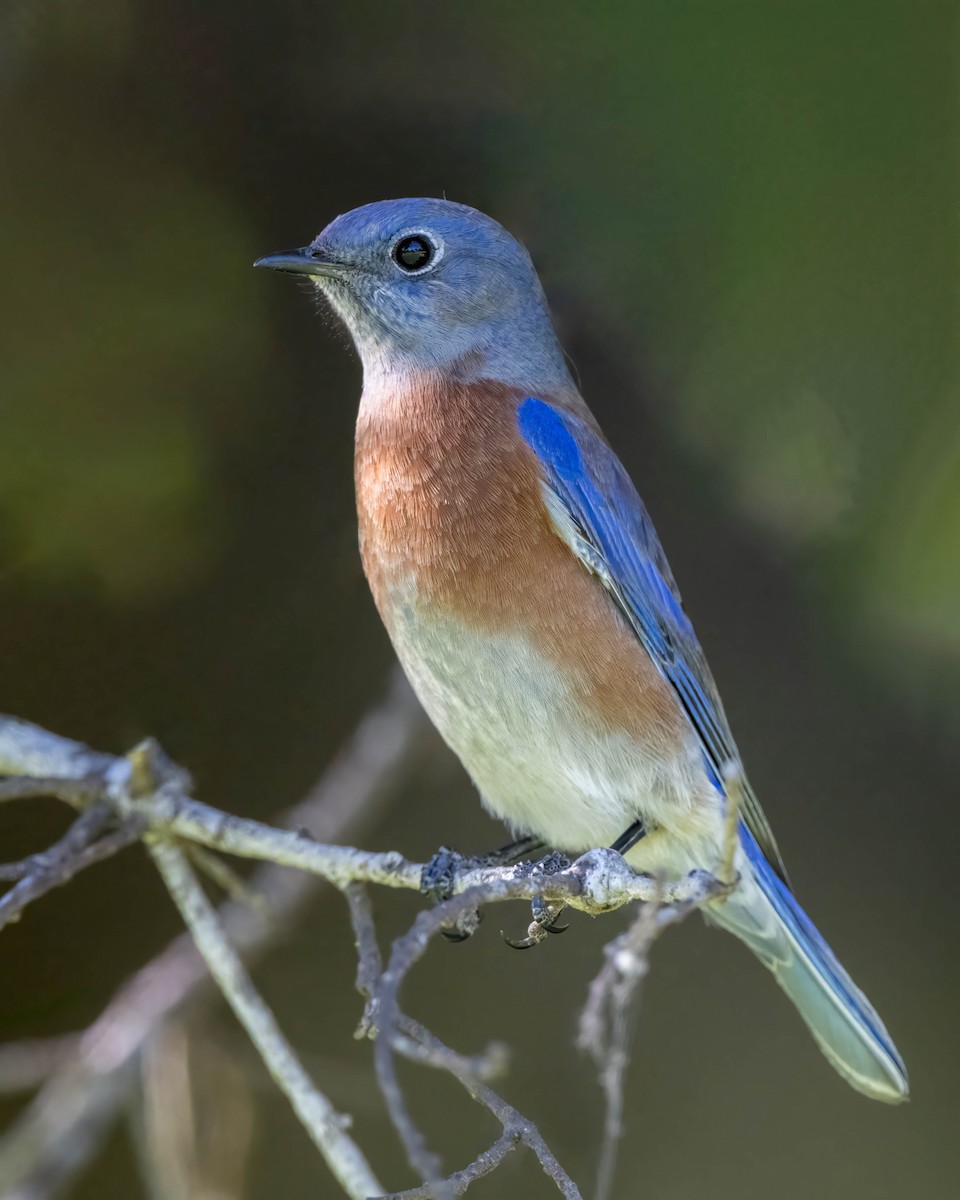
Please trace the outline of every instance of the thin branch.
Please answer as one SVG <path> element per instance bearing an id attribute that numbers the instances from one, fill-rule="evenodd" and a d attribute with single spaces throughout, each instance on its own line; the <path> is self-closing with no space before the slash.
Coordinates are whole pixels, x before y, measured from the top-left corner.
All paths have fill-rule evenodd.
<path id="1" fill-rule="evenodd" d="M 491 1173 L 521 1143 L 521 1132 L 513 1129 L 502 1133 L 495 1143 L 479 1155 L 465 1168 L 447 1177 L 444 1182 L 449 1192 L 456 1196 L 463 1195 L 473 1183 Z M 383 1200 L 430 1200 L 435 1194 L 428 1185 L 389 1195 Z"/>
<path id="2" fill-rule="evenodd" d="M 206 1029 L 189 1028 L 185 1022 L 171 1022 L 158 1030 L 145 1047 L 141 1058 L 137 1094 L 126 1108 L 145 1196 L 153 1200 L 224 1200 L 241 1195 L 254 1131 L 254 1085 L 246 1064 Z"/>
<path id="3" fill-rule="evenodd" d="M 311 1081 L 227 939 L 216 912 L 203 891 L 182 850 L 169 842 L 151 842 L 147 847 L 195 943 L 233 1011 L 260 1054 L 277 1086 L 287 1097 L 305 1129 L 351 1200 L 364 1200 L 384 1191 L 356 1143 L 346 1133 L 346 1121 Z"/>
<path id="4" fill-rule="evenodd" d="M 465 1060 L 417 1022 L 402 1013 L 399 1019 L 399 1028 L 405 1040 L 419 1043 L 429 1053 L 427 1058 L 421 1060 L 446 1069 L 460 1082 L 471 1097 L 490 1112 L 500 1122 L 504 1132 L 515 1135 L 517 1145 L 522 1143 L 534 1152 L 543 1171 L 555 1184 L 565 1200 L 583 1200 L 580 1191 L 564 1170 L 543 1138 L 536 1125 L 480 1080 L 473 1067 L 474 1060 Z M 404 1041 L 398 1039 L 397 1048 L 403 1051 Z M 452 1175 L 445 1183 L 457 1177 Z"/>
<path id="5" fill-rule="evenodd" d="M 0 802 L 31 798 L 50 797 L 59 799 L 77 808 L 81 808 L 87 805 L 99 795 L 102 790 L 102 781 L 89 782 L 84 778 L 71 778 L 34 776 L 26 773 L 10 778 L 0 779 Z M 15 760 L 18 770 L 23 771 L 28 759 Z M 11 718 L 2 718 L 5 722 Z"/>
<path id="6" fill-rule="evenodd" d="M 144 828 L 144 822 L 138 817 L 127 819 L 117 828 L 97 840 L 93 840 L 111 815 L 109 807 L 102 802 L 82 813 L 61 840 L 47 850 L 16 863 L 0 867 L 0 879 L 18 878 L 19 882 L 0 898 L 0 929 L 19 918 L 25 908 L 48 892 L 67 883 L 80 871 L 99 862 L 141 838 Z"/>
<path id="7" fill-rule="evenodd" d="M 108 774 L 117 761 L 114 756 L 95 752 L 83 744 L 50 732 L 22 719 L 0 714 L 0 774 L 27 776 L 51 788 L 41 794 L 58 794 L 54 787 L 62 780 L 95 779 Z"/>
<path id="8" fill-rule="evenodd" d="M 193 866 L 215 883 L 229 898 L 238 903 L 245 904 L 256 910 L 266 919 L 270 918 L 268 903 L 262 895 L 252 889 L 244 878 L 231 866 L 217 855 L 201 847 L 191 844 L 185 844 L 183 848 Z"/>
<path id="9" fill-rule="evenodd" d="M 77 1055 L 55 1072 L 0 1142 L 0 1194 L 7 1200 L 53 1200 L 98 1150 L 137 1077 L 137 1058 L 155 1033 L 197 1001 L 214 995 L 210 975 L 186 932 L 123 985 L 97 1021 L 79 1039 Z M 280 819 L 324 842 L 360 834 L 417 763 L 426 741 L 427 721 L 404 679 L 398 673 L 383 703 L 364 716 L 349 742 L 304 799 Z M 264 952 L 317 895 L 324 881 L 318 876 L 266 864 L 250 880 L 251 889 L 265 897 L 274 921 L 268 924 L 246 904 L 226 903 L 219 912 L 231 940 L 248 963 Z M 20 747 L 19 728 L 27 723 L 0 718 L 0 769 L 11 769 L 11 749 Z M 116 761 L 92 755 L 93 766 L 107 772 Z M 86 768 L 79 747 L 62 757 Z M 54 741 L 54 755 L 60 755 L 59 742 L 75 749 L 78 745 L 45 733 Z M 22 765 L 43 772 L 43 763 L 25 758 Z"/>
<path id="10" fill-rule="evenodd" d="M 466 1089 L 470 1095 L 500 1121 L 504 1134 L 511 1134 L 512 1145 L 526 1144 L 537 1156 L 541 1166 L 567 1200 L 580 1200 L 580 1193 L 532 1123 L 481 1081 L 503 1069 L 504 1053 L 496 1047 L 479 1058 L 468 1059 L 449 1048 L 425 1028 L 401 1012 L 398 994 L 407 974 L 427 950 L 431 938 L 482 902 L 488 889 L 474 888 L 418 915 L 409 932 L 393 942 L 388 966 L 372 988 L 371 979 L 379 959 L 369 906 L 355 890 L 349 898 L 361 962 L 358 978 L 375 998 L 377 1030 L 374 1059 L 379 1084 L 411 1165 L 425 1182 L 425 1195 L 439 1197 L 459 1194 L 482 1173 L 468 1168 L 451 1176 L 443 1176 L 437 1157 L 427 1148 L 425 1139 L 410 1117 L 396 1073 L 394 1055 L 398 1052 L 421 1062 L 448 1070 Z M 527 882 L 522 877 L 496 886 L 519 889 Z M 498 1143 L 499 1162 L 509 1148 Z M 369 1027 L 372 1007 L 368 1002 L 365 1021 Z"/>
<path id="11" fill-rule="evenodd" d="M 401 1011 L 398 994 L 405 978 L 441 928 L 456 927 L 482 904 L 534 898 L 599 915 L 635 900 L 665 902 L 678 911 L 724 895 L 726 887 L 702 870 L 669 884 L 635 874 L 615 851 L 596 849 L 551 874 L 466 861 L 453 873 L 451 899 L 418 917 L 408 933 L 394 942 L 384 971 L 362 882 L 419 889 L 425 868 L 394 853 L 377 854 L 316 841 L 314 837 L 231 816 L 191 798 L 189 777 L 150 739 L 122 758 L 101 755 L 23 722 L 0 717 L 0 769 L 33 777 L 19 795 L 35 795 L 40 785 L 87 810 L 69 835 L 71 855 L 89 853 L 106 838 L 77 850 L 106 809 L 112 819 L 136 823 L 192 934 L 140 975 L 83 1040 L 75 1070 L 61 1072 L 45 1086 L 12 1133 L 0 1142 L 0 1194 L 19 1200 L 46 1200 L 91 1152 L 129 1083 L 131 1065 L 153 1031 L 194 994 L 206 976 L 195 943 L 273 1074 L 337 1176 L 353 1198 L 383 1191 L 327 1099 L 315 1089 L 251 982 L 179 844 L 183 842 L 230 887 L 236 875 L 199 847 L 277 863 L 254 877 L 254 888 L 288 900 L 278 911 L 290 913 L 308 891 L 307 875 L 282 873 L 278 866 L 295 866 L 346 891 L 359 944 L 358 983 L 369 997 L 360 1032 L 376 1036 L 374 1059 L 378 1080 L 410 1160 L 432 1196 L 453 1196 L 498 1164 L 513 1146 L 528 1145 L 566 1200 L 581 1196 L 534 1126 L 488 1087 L 485 1081 L 503 1067 L 504 1055 L 498 1047 L 474 1058 L 458 1054 Z M 502 1136 L 467 1168 L 447 1178 L 407 1111 L 395 1069 L 396 1053 L 449 1072 L 502 1123 Z M 409 718 L 386 723 L 385 745 L 369 745 L 375 723 L 364 722 L 358 737 L 379 764 L 372 775 L 360 754 L 347 754 L 327 781 L 331 796 L 382 790 L 398 764 L 410 761 L 411 725 Z M 262 949 L 270 935 L 247 907 L 233 903 L 224 907 L 224 923 L 231 926 L 240 950 Z M 257 884 L 261 874 L 272 883 L 269 889 Z M 157 999 L 157 980 L 168 990 Z"/>
<path id="12" fill-rule="evenodd" d="M 382 1042 L 392 1042 L 393 1049 L 416 1061 L 450 1072 L 464 1087 L 470 1096 L 494 1115 L 503 1127 L 501 1137 L 464 1169 L 439 1180 L 428 1181 L 422 1186 L 387 1199 L 463 1194 L 471 1184 L 492 1171 L 510 1151 L 524 1143 L 535 1152 L 542 1167 L 568 1200 L 579 1200 L 580 1194 L 551 1152 L 536 1127 L 483 1082 L 503 1072 L 507 1054 L 501 1046 L 492 1046 L 483 1056 L 468 1058 L 454 1051 L 417 1022 L 401 1012 L 395 998 L 405 975 L 426 947 L 426 941 L 443 927 L 452 914 L 469 911 L 473 898 L 468 894 L 420 916 L 431 919 L 432 928 L 423 940 L 425 922 L 417 921 L 406 939 L 415 944 L 413 952 L 397 954 L 394 942 L 393 978 L 385 978 L 368 894 L 361 884 L 353 884 L 346 892 L 358 955 L 357 990 L 368 999 L 358 1035 L 377 1036 L 376 1019 L 380 1009 L 381 988 L 389 988 L 391 1001 L 384 1019 L 396 1024 L 380 1034 Z M 399 1104 L 405 1115 L 405 1105 L 400 1094 Z"/>
<path id="13" fill-rule="evenodd" d="M 624 1083 L 630 1059 L 630 1041 L 642 993 L 642 987 L 649 971 L 649 956 L 654 941 L 665 928 L 684 919 L 700 902 L 688 901 L 670 905 L 642 904 L 638 914 L 628 929 L 604 947 L 604 964 L 590 985 L 586 1004 L 580 1018 L 577 1039 L 578 1048 L 588 1053 L 596 1065 L 605 1103 L 604 1123 L 598 1162 L 595 1200 L 608 1200 L 612 1193 L 617 1156 L 623 1125 Z"/>
<path id="14" fill-rule="evenodd" d="M 49 742 L 52 762 L 77 764 L 81 782 L 102 784 L 102 798 L 110 802 L 119 817 L 141 817 L 151 833 L 198 844 L 233 855 L 261 859 L 315 873 L 342 890 L 350 883 L 358 881 L 419 891 L 424 867 L 395 852 L 375 853 L 339 845 L 322 844 L 305 835 L 230 815 L 188 796 L 189 776 L 169 760 L 151 739 L 135 748 L 125 759 L 88 752 L 89 762 L 83 755 L 84 747 L 21 721 L 0 716 L 0 769 L 25 773 L 41 766 L 40 747 Z M 635 900 L 661 899 L 667 903 L 716 894 L 716 881 L 704 872 L 694 872 L 676 883 L 660 884 L 650 877 L 635 874 L 615 851 L 599 849 L 582 856 L 568 868 L 549 875 L 524 874 L 524 867 L 477 866 L 467 861 L 452 880 L 457 893 L 476 888 L 478 903 L 539 897 L 598 915 Z M 30 752 L 18 760 L 18 748 L 25 743 Z M 52 775 L 47 766 L 42 775 Z"/>
<path id="15" fill-rule="evenodd" d="M 366 1001 L 362 1018 L 354 1035 L 357 1039 L 375 1035 L 378 1009 L 377 989 L 382 975 L 382 958 L 377 940 L 371 903 L 365 886 L 359 882 L 348 885 L 344 893 L 348 904 L 357 954 L 356 989 Z"/>
<path id="16" fill-rule="evenodd" d="M 178 1200 L 203 1194 L 196 1156 L 197 1126 L 190 1069 L 188 1036 L 183 1026 L 176 1022 L 153 1037 L 141 1057 L 138 1093 L 128 1115 L 141 1183 L 148 1200 Z"/>
<path id="17" fill-rule="evenodd" d="M 605 1100 L 604 1124 L 598 1163 L 595 1200 L 608 1200 L 612 1190 L 619 1141 L 622 1135 L 623 1093 L 624 1079 L 629 1060 L 629 1041 L 643 982 L 649 969 L 649 951 L 658 928 L 657 910 L 653 904 L 642 906 L 630 928 L 604 948 L 605 963 L 590 986 L 587 1003 L 581 1016 L 577 1041 L 578 1047 L 588 1052 L 596 1064 Z"/>

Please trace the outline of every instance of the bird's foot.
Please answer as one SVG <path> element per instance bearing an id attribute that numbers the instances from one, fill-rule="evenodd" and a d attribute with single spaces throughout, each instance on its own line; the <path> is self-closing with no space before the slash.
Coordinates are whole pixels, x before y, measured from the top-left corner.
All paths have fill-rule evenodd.
<path id="1" fill-rule="evenodd" d="M 437 905 L 453 897 L 456 876 L 470 860 L 465 856 L 446 846 L 441 846 L 425 865 L 421 874 L 420 889 L 421 894 L 429 896 Z"/>
<path id="2" fill-rule="evenodd" d="M 540 897 L 535 897 L 531 903 L 532 921 L 528 927 L 526 936 L 519 939 L 510 938 L 501 929 L 501 936 L 508 945 L 516 949 L 527 949 L 539 944 L 546 939 L 548 934 L 558 934 L 566 931 L 568 925 L 558 925 L 557 921 L 566 906 L 561 902 L 549 902 Z M 566 855 L 555 851 L 539 861 L 522 865 L 521 874 L 548 876 L 567 869 L 571 865 L 571 861 Z"/>
<path id="3" fill-rule="evenodd" d="M 421 875 L 420 892 L 431 898 L 436 905 L 452 898 L 458 872 L 478 861 L 442 845 L 424 867 Z M 475 933 L 482 919 L 482 910 L 475 909 L 459 915 L 454 924 L 440 930 L 443 937 L 452 942 L 464 941 Z"/>
<path id="4" fill-rule="evenodd" d="M 468 867 L 503 866 L 512 865 L 543 848 L 544 844 L 539 838 L 531 835 L 517 840 L 492 852 L 478 856 L 466 856 L 442 845 L 425 866 L 421 876 L 420 891 L 431 898 L 436 905 L 453 897 L 457 873 Z M 455 925 L 440 931 L 448 941 L 458 942 L 465 940 L 474 934 L 483 918 L 482 910 L 476 909 L 460 916 Z"/>

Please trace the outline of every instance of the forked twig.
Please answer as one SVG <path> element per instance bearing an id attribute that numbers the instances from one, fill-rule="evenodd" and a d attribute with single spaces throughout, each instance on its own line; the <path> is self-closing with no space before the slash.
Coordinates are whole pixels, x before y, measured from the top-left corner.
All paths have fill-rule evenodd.
<path id="1" fill-rule="evenodd" d="M 63 837 L 47 850 L 12 864 L 0 865 L 0 880 L 17 880 L 16 884 L 0 898 L 0 929 L 18 919 L 27 906 L 52 890 L 69 882 L 78 872 L 99 862 L 139 840 L 144 830 L 144 823 L 138 816 L 123 820 L 117 828 L 98 838 L 99 833 L 112 815 L 110 807 L 102 801 L 82 812 Z"/>
<path id="2" fill-rule="evenodd" d="M 724 886 L 702 871 L 670 884 L 634 874 L 616 852 L 596 849 L 551 875 L 467 861 L 452 880 L 453 898 L 417 917 L 409 931 L 394 942 L 384 970 L 363 883 L 418 889 L 424 868 L 395 853 L 376 854 L 315 840 L 313 836 L 238 818 L 192 799 L 189 778 L 149 739 L 123 759 L 102 755 L 14 718 L 0 718 L 0 770 L 17 777 L 0 781 L 0 799 L 51 794 L 80 809 L 81 816 L 56 847 L 8 870 L 18 881 L 0 902 L 12 914 L 74 871 L 141 837 L 182 912 L 192 940 L 183 939 L 136 979 L 80 1041 L 76 1060 L 53 1074 L 13 1130 L 0 1141 L 0 1193 L 14 1200 L 48 1200 L 89 1155 L 135 1075 L 136 1058 L 152 1033 L 196 992 L 205 977 L 197 949 L 348 1196 L 383 1195 L 368 1163 L 325 1096 L 313 1085 L 245 972 L 239 953 L 260 950 L 271 934 L 246 903 L 228 903 L 218 916 L 189 865 L 187 850 L 230 891 L 242 897 L 246 890 L 234 872 L 209 851 L 262 859 L 274 864 L 255 875 L 252 888 L 266 894 L 272 910 L 289 916 L 319 879 L 346 893 L 358 942 L 358 984 L 368 997 L 360 1033 L 376 1037 L 374 1060 L 378 1081 L 410 1161 L 424 1182 L 416 1194 L 454 1197 L 495 1168 L 516 1146 L 527 1145 L 566 1200 L 581 1196 L 534 1125 L 487 1085 L 506 1060 L 499 1046 L 473 1057 L 452 1050 L 400 1009 L 399 989 L 436 934 L 482 904 L 536 898 L 599 915 L 636 900 L 650 901 L 662 926 L 691 907 L 724 894 Z M 397 1054 L 450 1073 L 502 1125 L 499 1137 L 467 1167 L 447 1177 L 407 1109 L 394 1066 Z M 322 833 L 336 838 L 351 815 L 358 796 L 372 795 L 394 782 L 397 767 L 410 760 L 414 729 L 422 730 L 422 718 L 411 719 L 408 699 L 365 720 L 351 752 L 332 771 L 323 793 L 339 814 Z M 621 1087 L 626 1050 L 617 1061 Z M 612 1108 L 611 1129 L 619 1125 L 619 1111 Z M 280 872 L 279 866 L 300 868 L 302 873 Z M 634 993 L 625 981 L 617 994 Z M 106 820 L 120 824 L 104 834 Z"/>
<path id="3" fill-rule="evenodd" d="M 152 842 L 147 846 L 194 942 L 236 1016 L 260 1054 L 273 1079 L 288 1100 L 333 1173 L 351 1200 L 364 1200 L 384 1192 L 365 1157 L 347 1131 L 348 1119 L 337 1113 L 325 1095 L 313 1084 L 228 940 L 213 905 L 209 902 L 182 850 L 170 842 Z"/>
<path id="4" fill-rule="evenodd" d="M 499 1120 L 502 1135 L 465 1168 L 447 1176 L 440 1174 L 439 1162 L 429 1156 L 434 1178 L 426 1177 L 423 1186 L 392 1195 L 385 1200 L 408 1200 L 461 1195 L 474 1183 L 494 1170 L 511 1151 L 523 1145 L 534 1151 L 546 1175 L 553 1180 L 564 1200 L 582 1200 L 581 1194 L 533 1124 L 487 1085 L 486 1080 L 502 1072 L 507 1056 L 503 1047 L 493 1046 L 483 1055 L 469 1059 L 454 1051 L 399 1008 L 398 991 L 406 974 L 424 953 L 430 939 L 476 901 L 469 892 L 420 915 L 409 932 L 394 942 L 390 968 L 383 972 L 370 903 L 362 885 L 356 885 L 346 892 L 358 951 L 357 989 L 368 998 L 361 1030 L 377 1038 L 378 1073 L 383 1090 L 383 1065 L 386 1060 L 390 1092 L 384 1092 L 391 1114 L 409 1153 L 410 1128 L 419 1133 L 410 1117 L 393 1068 L 393 1053 L 399 1053 L 420 1063 L 449 1071 L 464 1087 L 470 1096 Z"/>

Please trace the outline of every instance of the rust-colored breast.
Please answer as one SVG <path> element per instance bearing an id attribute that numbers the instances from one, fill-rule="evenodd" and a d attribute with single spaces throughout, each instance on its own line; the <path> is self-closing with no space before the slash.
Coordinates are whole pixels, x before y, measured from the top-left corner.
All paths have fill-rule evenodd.
<path id="1" fill-rule="evenodd" d="M 606 728 L 633 731 L 644 743 L 680 737 L 686 723 L 670 686 L 662 679 L 603 587 L 559 537 L 544 503 L 537 459 L 520 437 L 515 412 L 524 395 L 505 385 L 489 380 L 449 385 L 425 377 L 407 388 L 363 404 L 358 422 L 355 467 L 361 550 L 365 569 L 379 612 L 390 630 L 392 597 L 407 580 L 415 584 L 418 606 L 434 607 L 476 629 L 523 635 L 567 675 L 589 714 Z"/>

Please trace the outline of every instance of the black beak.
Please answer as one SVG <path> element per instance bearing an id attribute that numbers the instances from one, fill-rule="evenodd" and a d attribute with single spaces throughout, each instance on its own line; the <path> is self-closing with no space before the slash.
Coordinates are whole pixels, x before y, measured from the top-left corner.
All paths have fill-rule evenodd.
<path id="1" fill-rule="evenodd" d="M 338 278 L 342 278 L 346 270 L 345 265 L 325 257 L 322 251 L 309 247 L 303 247 L 298 249 L 270 254 L 260 258 L 253 264 L 256 269 L 261 267 L 283 272 L 304 275 Z"/>

